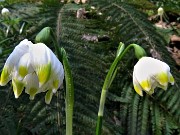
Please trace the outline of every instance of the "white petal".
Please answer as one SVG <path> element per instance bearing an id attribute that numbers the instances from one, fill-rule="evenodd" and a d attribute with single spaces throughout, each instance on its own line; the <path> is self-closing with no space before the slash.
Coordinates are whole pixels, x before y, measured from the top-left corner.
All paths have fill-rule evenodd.
<path id="1" fill-rule="evenodd" d="M 15 97 L 16 98 L 18 98 L 21 94 L 24 88 L 24 84 L 25 86 L 24 82 L 20 81 L 16 78 L 13 78 L 12 81 L 13 89 Z"/>
<path id="2" fill-rule="evenodd" d="M 45 84 L 41 86 L 41 90 L 44 91 L 52 89 L 53 93 L 56 93 L 57 89 L 63 84 L 64 76 L 64 71 L 63 67 L 61 63 L 56 57 L 53 53 L 51 56 L 52 57 L 51 64 L 52 62 L 51 69 L 51 74 L 49 80 Z"/>
<path id="3" fill-rule="evenodd" d="M 134 74 L 134 71 L 133 74 L 133 85 L 136 92 L 141 96 L 143 96 L 142 88 L 136 78 Z"/>
<path id="4" fill-rule="evenodd" d="M 39 91 L 39 83 L 37 75 L 34 73 L 30 73 L 32 74 L 28 74 L 24 79 L 25 86 L 26 88 L 25 92 L 30 95 L 30 99 L 33 100 L 35 96 Z"/>
<path id="5" fill-rule="evenodd" d="M 53 87 L 52 87 L 54 94 L 58 88 L 63 84 L 64 76 L 64 71 L 63 66 L 56 56 L 51 52 L 51 57 L 52 67 L 51 71 L 52 69 L 52 74 L 51 78 L 53 82 Z"/>
<path id="6" fill-rule="evenodd" d="M 172 84 L 170 85 L 174 85 L 174 79 L 171 73 L 169 71 L 168 73 L 168 81 Z"/>
<path id="7" fill-rule="evenodd" d="M 53 94 L 52 90 L 48 90 L 45 96 L 45 102 L 46 104 L 50 104 L 50 103 L 52 99 Z"/>
<path id="8" fill-rule="evenodd" d="M 1 76 L 0 86 L 1 85 L 6 85 L 11 78 L 11 73 L 12 75 L 13 69 L 14 71 L 16 67 L 17 68 L 18 63 L 21 57 L 29 51 L 29 47 L 28 46 L 32 44 L 31 42 L 26 39 L 22 41 L 18 44 L 20 45 L 17 45 L 13 51 L 7 59 L 4 66 Z"/>
<path id="9" fill-rule="evenodd" d="M 32 65 L 36 72 L 38 76 L 40 83 L 40 87 L 42 91 L 45 91 L 51 89 L 54 91 L 52 92 L 56 92 L 56 90 L 62 85 L 64 77 L 64 71 L 63 67 L 61 63 L 55 55 L 45 44 L 39 43 L 31 47 L 31 57 Z"/>
<path id="10" fill-rule="evenodd" d="M 35 44 L 31 46 L 30 47 L 30 54 L 31 62 L 32 66 L 36 73 L 38 77 L 39 81 L 39 83 L 40 87 L 48 81 L 51 73 L 51 66 L 50 53 L 49 49 L 50 50 L 46 45 L 42 43 L 37 43 L 39 44 Z"/>
<path id="11" fill-rule="evenodd" d="M 21 80 L 29 73 L 30 73 L 34 72 L 34 68 L 33 70 L 30 59 L 30 55 L 31 54 L 27 53 L 25 54 L 20 58 L 17 69 L 18 71 L 19 80 Z"/>
<path id="12" fill-rule="evenodd" d="M 17 45 L 6 61 L 5 65 L 9 67 L 13 67 L 16 66 L 21 57 L 26 53 L 28 53 L 29 49 L 29 45 L 33 43 L 31 42 L 26 39 L 25 39 L 18 44 L 20 45 Z"/>

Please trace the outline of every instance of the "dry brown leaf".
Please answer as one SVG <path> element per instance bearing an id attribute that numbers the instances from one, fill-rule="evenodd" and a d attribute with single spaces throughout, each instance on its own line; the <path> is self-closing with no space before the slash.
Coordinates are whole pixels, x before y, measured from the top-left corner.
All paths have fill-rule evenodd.
<path id="1" fill-rule="evenodd" d="M 170 41 L 173 42 L 180 42 L 180 37 L 176 35 L 172 35 L 170 38 Z"/>

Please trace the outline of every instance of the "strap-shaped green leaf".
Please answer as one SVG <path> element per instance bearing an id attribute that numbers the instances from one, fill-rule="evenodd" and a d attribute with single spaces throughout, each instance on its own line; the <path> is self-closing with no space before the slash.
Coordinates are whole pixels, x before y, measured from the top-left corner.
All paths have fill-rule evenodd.
<path id="1" fill-rule="evenodd" d="M 65 51 L 64 48 L 61 48 L 62 60 L 63 65 L 64 67 L 65 75 L 65 79 L 66 95 L 66 100 L 65 98 L 66 102 L 65 101 L 66 105 L 66 135 L 72 135 L 73 121 L 73 115 L 74 99 L 74 87 L 73 80 L 70 67 L 69 64 L 67 56 Z"/>

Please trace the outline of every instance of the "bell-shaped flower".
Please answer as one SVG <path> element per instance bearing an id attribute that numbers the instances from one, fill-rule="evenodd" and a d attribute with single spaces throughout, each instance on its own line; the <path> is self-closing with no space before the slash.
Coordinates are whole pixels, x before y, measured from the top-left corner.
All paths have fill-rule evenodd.
<path id="1" fill-rule="evenodd" d="M 3 8 L 1 11 L 1 13 L 3 16 L 7 16 L 11 13 L 10 12 L 7 8 Z"/>
<path id="2" fill-rule="evenodd" d="M 54 54 L 46 45 L 42 43 L 34 44 L 26 39 L 22 41 L 21 41 L 19 45 L 16 46 L 14 50 L 7 59 L 1 74 L 0 83 L 1 87 L 2 86 L 6 85 L 12 78 L 13 89 L 15 97 L 16 98 L 18 98 L 21 94 L 25 86 L 25 92 L 30 95 L 30 99 L 33 100 L 36 94 L 39 93 L 43 92 L 48 91 L 46 94 L 45 101 L 48 105 L 49 104 L 52 98 L 53 93 L 56 93 L 57 89 L 62 85 L 64 77 L 64 71 L 63 67 L 61 63 Z"/>
<path id="3" fill-rule="evenodd" d="M 164 12 L 164 9 L 161 7 L 159 7 L 158 10 L 158 15 L 162 16 Z"/>
<path id="4" fill-rule="evenodd" d="M 133 76 L 133 83 L 135 91 L 141 96 L 143 96 L 143 94 L 142 90 L 143 90 L 150 95 L 154 93 L 154 89 L 157 87 L 159 87 L 165 90 L 167 89 L 168 83 L 169 82 L 172 86 L 174 83 L 174 79 L 170 72 L 170 68 L 166 63 L 156 59 L 149 57 L 142 57 L 136 64 L 134 67 Z"/>

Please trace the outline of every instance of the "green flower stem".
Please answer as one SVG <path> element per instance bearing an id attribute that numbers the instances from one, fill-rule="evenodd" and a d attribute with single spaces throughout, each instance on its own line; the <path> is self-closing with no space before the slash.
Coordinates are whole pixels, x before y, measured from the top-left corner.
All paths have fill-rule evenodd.
<path id="1" fill-rule="evenodd" d="M 107 94 L 108 90 L 102 89 L 100 101 L 99 109 L 98 116 L 103 116 L 104 107 L 105 101 Z"/>
<path id="2" fill-rule="evenodd" d="M 101 135 L 102 123 L 103 116 L 104 110 L 105 101 L 107 96 L 108 90 L 110 86 L 116 75 L 117 71 L 117 67 L 120 61 L 127 52 L 131 47 L 135 47 L 133 46 L 137 44 L 130 44 L 124 51 L 124 49 L 120 51 L 120 54 L 118 54 L 111 66 L 105 79 L 102 90 L 100 99 L 100 103 L 99 107 L 98 116 L 96 128 L 96 135 Z"/>
<path id="3" fill-rule="evenodd" d="M 103 116 L 98 116 L 97 123 L 96 131 L 96 135 L 101 135 L 101 134 L 102 120 Z"/>
<path id="4" fill-rule="evenodd" d="M 62 59 L 65 72 L 65 76 L 66 88 L 66 100 L 65 104 L 66 112 L 66 135 L 72 135 L 73 131 L 73 115 L 74 99 L 74 88 L 72 76 L 69 64 L 65 50 L 62 48 L 61 47 Z"/>
<path id="5" fill-rule="evenodd" d="M 160 15 L 160 22 L 163 22 L 163 18 L 162 17 L 164 16 Z"/>

